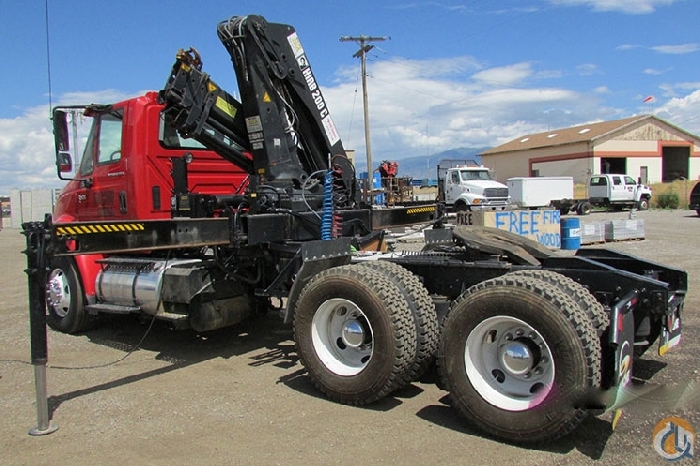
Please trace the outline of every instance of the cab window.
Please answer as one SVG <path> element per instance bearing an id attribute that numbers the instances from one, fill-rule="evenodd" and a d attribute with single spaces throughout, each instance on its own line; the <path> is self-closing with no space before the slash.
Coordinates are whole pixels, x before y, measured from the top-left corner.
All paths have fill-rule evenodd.
<path id="1" fill-rule="evenodd" d="M 104 164 L 116 162 L 121 159 L 122 133 L 122 120 L 121 115 L 109 114 L 103 114 L 100 120 L 99 144 L 97 162 L 99 164 Z"/>
<path id="2" fill-rule="evenodd" d="M 87 176 L 93 173 L 95 163 L 101 164 L 112 163 L 121 159 L 122 116 L 119 111 L 100 115 L 96 115 L 93 119 L 92 126 L 87 138 L 82 158 L 80 163 L 79 174 L 83 176 Z"/>
<path id="3" fill-rule="evenodd" d="M 625 176 L 625 184 L 628 185 L 637 185 L 637 181 L 633 178 L 629 176 Z"/>

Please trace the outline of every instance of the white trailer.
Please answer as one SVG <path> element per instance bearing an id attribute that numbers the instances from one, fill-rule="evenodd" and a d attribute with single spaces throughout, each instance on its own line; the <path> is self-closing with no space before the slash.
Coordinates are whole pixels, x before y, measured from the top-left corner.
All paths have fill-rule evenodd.
<path id="1" fill-rule="evenodd" d="M 538 208 L 550 206 L 554 200 L 569 199 L 573 199 L 574 195 L 574 182 L 573 177 L 561 176 L 563 177 L 514 177 L 507 180 L 507 184 L 512 201 L 522 208 Z"/>

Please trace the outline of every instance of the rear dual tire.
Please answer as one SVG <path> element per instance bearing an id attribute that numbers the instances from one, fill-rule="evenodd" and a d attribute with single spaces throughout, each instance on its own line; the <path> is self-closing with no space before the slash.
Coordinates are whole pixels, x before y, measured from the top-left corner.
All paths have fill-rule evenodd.
<path id="1" fill-rule="evenodd" d="M 518 443 L 540 442 L 558 437 L 572 431 L 585 417 L 584 401 L 591 391 L 599 387 L 601 374 L 601 350 L 597 332 L 588 318 L 572 298 L 550 283 L 531 277 L 510 274 L 471 286 L 454 304 L 443 322 L 437 364 L 442 382 L 450 393 L 451 403 L 471 424 L 496 437 Z"/>
<path id="2" fill-rule="evenodd" d="M 301 292 L 294 309 L 294 333 L 298 353 L 314 385 L 330 399 L 344 404 L 363 405 L 379 400 L 404 384 L 406 375 L 415 361 L 417 340 L 417 333 L 413 315 L 400 288 L 382 272 L 365 267 L 347 265 L 326 270 L 313 277 Z"/>
<path id="3" fill-rule="evenodd" d="M 373 260 L 358 263 L 358 266 L 366 267 L 378 271 L 388 278 L 400 289 L 412 315 L 416 331 L 416 349 L 413 361 L 404 375 L 404 383 L 408 384 L 419 379 L 432 363 L 437 352 L 438 340 L 438 321 L 433 301 L 418 277 L 400 265 L 383 260 Z"/>

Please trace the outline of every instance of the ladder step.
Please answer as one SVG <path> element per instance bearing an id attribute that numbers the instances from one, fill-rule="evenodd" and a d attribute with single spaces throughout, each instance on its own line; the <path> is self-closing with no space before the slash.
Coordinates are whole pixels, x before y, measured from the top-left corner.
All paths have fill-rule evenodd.
<path id="1" fill-rule="evenodd" d="M 141 311 L 141 308 L 136 306 L 128 306 L 112 304 L 102 303 L 95 303 L 95 304 L 86 305 L 86 309 L 89 313 L 94 315 L 100 313 L 123 314 L 137 313 Z"/>
<path id="2" fill-rule="evenodd" d="M 87 305 L 86 310 L 92 315 L 96 315 L 99 313 L 122 314 L 140 313 L 142 308 L 135 306 L 129 306 L 105 303 L 97 303 L 95 304 Z M 189 315 L 166 312 L 159 312 L 156 316 L 157 319 L 168 321 L 175 324 L 187 324 Z"/>
<path id="3" fill-rule="evenodd" d="M 160 319 L 172 322 L 180 322 L 187 321 L 188 319 L 188 315 L 184 314 L 171 313 L 167 312 L 159 312 L 156 317 Z"/>

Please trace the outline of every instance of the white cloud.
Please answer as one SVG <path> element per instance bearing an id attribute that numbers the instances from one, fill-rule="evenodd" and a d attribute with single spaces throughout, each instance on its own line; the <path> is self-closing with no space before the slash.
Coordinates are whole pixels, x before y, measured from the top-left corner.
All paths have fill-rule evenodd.
<path id="1" fill-rule="evenodd" d="M 650 68 L 648 68 L 643 70 L 643 74 L 650 75 L 660 75 L 665 73 L 667 71 Z"/>
<path id="2" fill-rule="evenodd" d="M 682 97 L 697 90 L 700 90 L 700 82 L 681 82 L 677 83 L 663 83 L 658 87 L 662 91 L 662 95 L 667 98 L 675 98 Z"/>
<path id="3" fill-rule="evenodd" d="M 651 50 L 664 54 L 683 54 L 692 53 L 700 50 L 700 43 L 687 43 L 689 44 L 669 45 L 660 45 L 651 47 Z"/>
<path id="4" fill-rule="evenodd" d="M 34 187 L 46 185 L 51 180 L 50 176 L 53 162 L 53 138 L 48 117 L 48 106 L 30 108 L 22 115 L 13 119 L 0 119 L 0 179 L 0 193 L 8 195 L 11 188 L 30 186 Z"/>
<path id="5" fill-rule="evenodd" d="M 547 127 L 547 120 L 556 119 L 559 127 L 574 123 L 570 110 L 574 108 L 584 109 L 587 116 L 598 111 L 596 98 L 584 98 L 575 91 L 561 88 L 523 88 L 523 82 L 535 75 L 532 63 L 518 63 L 507 66 L 483 69 L 478 64 L 470 63 L 473 74 L 432 75 L 427 79 L 418 70 L 434 68 L 432 60 L 411 62 L 411 67 L 396 61 L 372 63 L 368 72 L 371 77 L 368 81 L 369 107 L 373 159 L 391 159 L 425 154 L 458 147 L 480 147 L 496 145 L 524 133 L 535 132 Z M 361 98 L 356 97 L 357 75 L 347 73 L 347 82 L 323 89 L 346 148 L 356 150 L 357 160 L 362 161 L 365 156 Z M 543 109 L 554 109 L 553 113 L 545 114 Z M 444 63 L 444 70 L 452 70 L 451 66 Z"/>
<path id="6" fill-rule="evenodd" d="M 639 45 L 628 44 L 624 44 L 616 47 L 616 50 L 626 51 L 628 50 L 632 50 L 643 47 Z"/>
<path id="7" fill-rule="evenodd" d="M 616 50 L 623 51 L 627 51 L 641 48 L 651 50 L 663 54 L 679 55 L 693 53 L 700 50 L 700 43 L 686 43 L 688 44 L 664 45 L 659 45 L 646 47 L 641 45 L 621 45 L 616 47 Z"/>
<path id="8" fill-rule="evenodd" d="M 549 0 L 551 4 L 567 6 L 576 6 L 580 5 L 587 6 L 596 11 L 615 11 L 630 14 L 646 14 L 653 13 L 657 8 L 673 4 L 679 0 Z"/>
<path id="9" fill-rule="evenodd" d="M 600 75 L 604 74 L 598 67 L 598 66 L 594 64 L 587 63 L 583 64 L 577 66 L 576 69 L 579 75 L 584 76 Z"/>
<path id="10" fill-rule="evenodd" d="M 698 109 L 700 106 L 700 89 L 699 89 L 685 96 L 677 98 L 672 98 L 667 102 L 656 109 L 654 114 L 678 126 L 687 131 L 696 135 L 700 135 L 700 119 Z"/>
<path id="11" fill-rule="evenodd" d="M 532 75 L 532 68 L 530 63 L 524 62 L 507 66 L 491 68 L 474 74 L 472 78 L 476 81 L 492 86 L 509 86 L 516 85 Z"/>
<path id="12" fill-rule="evenodd" d="M 12 188 L 25 189 L 43 187 L 59 187 L 63 183 L 57 179 L 54 160 L 53 135 L 50 120 L 49 106 L 48 104 L 26 109 L 17 117 L 0 119 L 0 168 L 0 194 L 7 195 Z M 116 102 L 130 96 L 115 90 L 93 92 L 76 92 L 62 95 L 53 105 L 60 105 Z"/>

